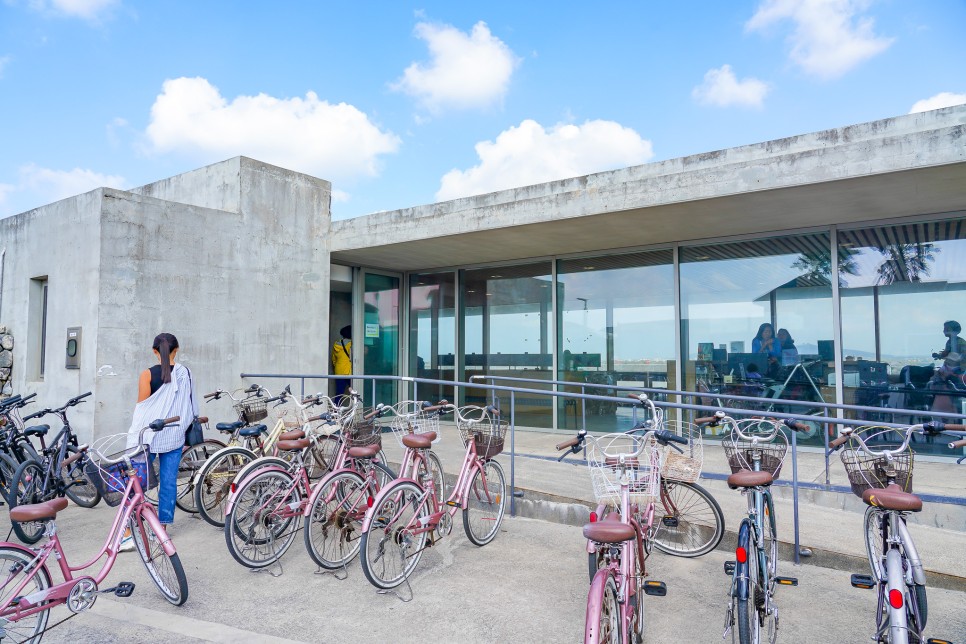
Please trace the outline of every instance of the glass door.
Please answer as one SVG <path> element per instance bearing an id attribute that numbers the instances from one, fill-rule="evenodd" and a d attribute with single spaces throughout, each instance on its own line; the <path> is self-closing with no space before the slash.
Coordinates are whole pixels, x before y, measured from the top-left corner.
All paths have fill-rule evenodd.
<path id="1" fill-rule="evenodd" d="M 399 376 L 400 336 L 400 276 L 363 271 L 362 325 L 358 333 L 354 333 L 354 338 L 362 347 L 362 374 Z M 378 403 L 393 404 L 397 401 L 398 382 L 394 380 L 379 380 L 374 384 L 370 380 L 363 384 L 363 396 L 366 406 L 372 406 Z"/>

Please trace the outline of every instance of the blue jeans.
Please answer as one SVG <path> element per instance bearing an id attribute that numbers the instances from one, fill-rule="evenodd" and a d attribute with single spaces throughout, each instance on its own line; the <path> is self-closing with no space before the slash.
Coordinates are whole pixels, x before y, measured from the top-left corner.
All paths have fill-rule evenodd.
<path id="1" fill-rule="evenodd" d="M 173 523 L 177 491 L 177 479 L 180 461 L 182 456 L 182 451 L 180 447 L 168 452 L 159 454 L 149 453 L 149 460 L 152 466 L 156 456 L 160 458 L 159 469 L 158 515 L 161 523 L 166 525 Z"/>

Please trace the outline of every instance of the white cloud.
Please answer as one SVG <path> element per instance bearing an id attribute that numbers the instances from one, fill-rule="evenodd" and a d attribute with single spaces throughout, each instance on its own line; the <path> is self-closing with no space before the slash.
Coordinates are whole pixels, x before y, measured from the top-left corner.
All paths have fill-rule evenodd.
<path id="1" fill-rule="evenodd" d="M 874 20 L 870 17 L 860 15 L 870 4 L 870 0 L 764 0 L 753 17 L 745 25 L 747 31 L 765 30 L 786 20 L 794 22 L 794 28 L 788 39 L 792 47 L 790 54 L 791 59 L 809 74 L 825 79 L 838 78 L 861 63 L 883 52 L 893 43 L 895 39 L 878 36 L 874 33 Z"/>
<path id="2" fill-rule="evenodd" d="M 47 14 L 79 18 L 90 21 L 96 21 L 106 16 L 111 9 L 120 4 L 120 0 L 28 0 L 29 6 L 33 9 Z"/>
<path id="3" fill-rule="evenodd" d="M 966 94 L 960 94 L 948 92 L 942 92 L 929 98 L 917 101 L 911 108 L 909 114 L 914 113 L 928 111 L 962 104 L 966 104 Z"/>
<path id="4" fill-rule="evenodd" d="M 700 103 L 722 107 L 734 106 L 755 107 L 760 108 L 769 89 L 766 83 L 757 79 L 749 77 L 739 81 L 732 70 L 730 65 L 725 64 L 721 68 L 709 70 L 705 75 L 703 83 L 692 90 L 692 97 Z"/>
<path id="5" fill-rule="evenodd" d="M 125 180 L 122 176 L 101 174 L 87 169 L 75 168 L 69 171 L 46 169 L 32 163 L 19 168 L 19 183 L 18 190 L 30 191 L 43 196 L 44 200 L 39 203 L 45 204 L 65 198 L 90 191 L 99 187 L 110 187 L 119 188 L 125 184 Z"/>
<path id="6" fill-rule="evenodd" d="M 304 98 L 279 99 L 265 94 L 235 97 L 230 102 L 204 78 L 180 78 L 166 81 L 151 110 L 151 118 L 145 134 L 154 152 L 180 152 L 200 157 L 203 161 L 215 161 L 242 155 L 329 180 L 342 180 L 378 174 L 378 156 L 398 151 L 401 141 L 397 136 L 374 125 L 365 113 L 347 103 L 331 104 L 309 91 Z"/>
<path id="7" fill-rule="evenodd" d="M 524 120 L 519 126 L 508 129 L 498 135 L 495 141 L 481 141 L 474 146 L 481 162 L 465 171 L 454 169 L 442 177 L 440 190 L 435 195 L 439 201 L 572 177 L 644 163 L 653 156 L 651 142 L 642 138 L 637 132 L 612 121 L 596 120 L 586 122 L 582 125 L 559 124 L 547 129 L 532 120 Z"/>
<path id="8" fill-rule="evenodd" d="M 426 42 L 432 59 L 426 64 L 414 62 L 404 72 L 403 76 L 390 87 L 416 97 L 431 113 L 438 113 L 447 108 L 463 109 L 485 107 L 501 100 L 506 94 L 513 71 L 521 61 L 504 42 L 492 35 L 486 24 L 480 21 L 467 34 L 450 25 L 441 25 L 422 22 L 415 26 L 415 35 Z"/>

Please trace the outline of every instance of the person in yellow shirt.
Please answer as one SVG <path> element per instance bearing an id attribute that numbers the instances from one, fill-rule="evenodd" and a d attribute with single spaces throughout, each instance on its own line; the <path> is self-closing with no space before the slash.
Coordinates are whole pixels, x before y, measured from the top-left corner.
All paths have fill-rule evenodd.
<path id="1" fill-rule="evenodd" d="M 331 361 L 334 375 L 351 375 L 352 371 L 351 350 L 351 326 L 347 325 L 340 330 L 340 339 L 333 344 L 331 356 Z M 347 378 L 338 378 L 335 380 L 336 386 L 336 395 L 343 395 L 350 387 L 351 383 L 351 379 Z"/>

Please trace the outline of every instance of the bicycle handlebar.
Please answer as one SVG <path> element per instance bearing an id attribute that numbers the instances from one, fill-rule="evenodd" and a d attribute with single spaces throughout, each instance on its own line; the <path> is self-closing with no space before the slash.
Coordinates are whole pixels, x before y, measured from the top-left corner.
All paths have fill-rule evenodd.
<path id="1" fill-rule="evenodd" d="M 578 445 L 583 441 L 578 437 L 562 443 L 556 445 L 555 448 L 558 451 L 568 448 L 574 447 Z"/>
<path id="2" fill-rule="evenodd" d="M 962 447 L 966 447 L 966 439 L 955 441 L 948 444 L 949 449 L 956 449 Z"/>
<path id="3" fill-rule="evenodd" d="M 947 431 L 953 431 L 957 432 L 966 431 L 966 426 L 959 424 L 947 424 L 939 421 L 925 423 L 908 426 L 905 431 L 904 441 L 895 449 L 877 451 L 870 449 L 861 436 L 852 428 L 843 428 L 842 435 L 829 443 L 829 452 L 833 452 L 853 438 L 858 444 L 858 450 L 872 457 L 889 457 L 897 455 L 908 449 L 909 443 L 913 434 L 918 433 L 929 435 L 937 435 Z M 956 441 L 949 444 L 950 449 L 955 449 L 954 445 L 961 442 L 966 446 L 966 441 Z M 896 432 L 903 431 L 896 428 Z"/>

